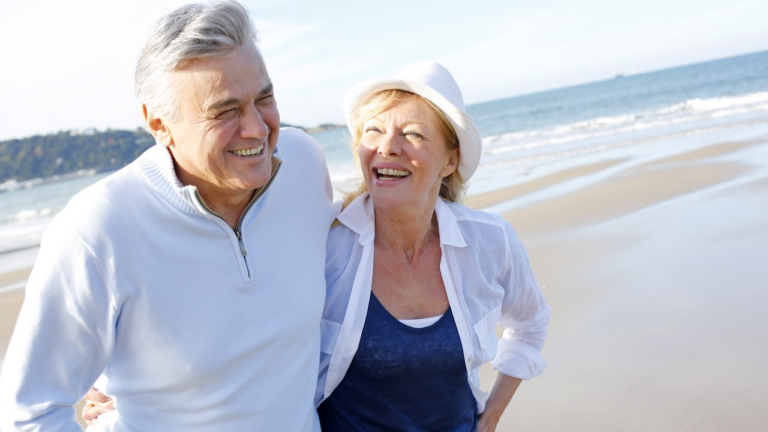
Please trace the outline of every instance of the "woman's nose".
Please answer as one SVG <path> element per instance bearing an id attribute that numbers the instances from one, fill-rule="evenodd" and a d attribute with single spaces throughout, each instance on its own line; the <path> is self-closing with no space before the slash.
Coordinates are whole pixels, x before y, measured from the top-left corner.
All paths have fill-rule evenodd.
<path id="1" fill-rule="evenodd" d="M 390 156 L 396 156 L 401 154 L 402 147 L 400 141 L 402 138 L 399 134 L 395 133 L 387 133 L 383 138 L 379 146 L 379 153 L 383 155 Z"/>

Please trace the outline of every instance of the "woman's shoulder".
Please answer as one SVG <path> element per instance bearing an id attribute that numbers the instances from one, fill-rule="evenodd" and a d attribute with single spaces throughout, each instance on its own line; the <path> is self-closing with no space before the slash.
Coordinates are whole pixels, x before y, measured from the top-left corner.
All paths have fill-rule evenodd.
<path id="1" fill-rule="evenodd" d="M 334 222 L 328 234 L 328 248 L 330 249 L 339 245 L 348 245 L 356 242 L 359 235 L 342 223 Z"/>
<path id="2" fill-rule="evenodd" d="M 503 230 L 512 229 L 511 225 L 499 214 L 490 213 L 470 208 L 460 203 L 450 202 L 445 201 L 445 203 L 457 222 L 461 225 L 462 222 L 466 222 L 470 224 L 482 224 L 497 227 Z"/>
<path id="3" fill-rule="evenodd" d="M 485 249 L 497 247 L 501 249 L 516 248 L 520 242 L 514 229 L 508 221 L 502 216 L 498 214 L 472 209 L 460 203 L 446 202 L 466 242 L 470 245 L 478 245 Z"/>
<path id="4" fill-rule="evenodd" d="M 358 244 L 359 235 L 343 224 L 339 224 L 331 227 L 329 231 L 326 246 L 326 271 L 334 269 L 342 269 L 346 267 L 349 262 L 351 257 L 355 252 Z"/>

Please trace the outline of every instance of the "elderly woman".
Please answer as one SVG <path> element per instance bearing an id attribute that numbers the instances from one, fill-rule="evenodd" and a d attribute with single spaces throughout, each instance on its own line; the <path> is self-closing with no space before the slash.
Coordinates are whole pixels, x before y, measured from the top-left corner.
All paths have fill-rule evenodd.
<path id="1" fill-rule="evenodd" d="M 321 362 L 316 397 L 323 431 L 492 431 L 522 380 L 539 375 L 547 365 L 539 353 L 548 329 L 549 309 L 539 289 L 526 254 L 514 231 L 501 217 L 469 209 L 460 204 L 466 183 L 478 166 L 482 142 L 474 122 L 466 115 L 461 93 L 451 74 L 438 63 L 422 62 L 411 65 L 391 79 L 362 83 L 350 89 L 345 98 L 344 107 L 363 181 L 358 191 L 348 196 L 328 239 L 326 271 L 327 293 L 322 326 Z M 491 360 L 499 374 L 490 396 L 480 389 L 479 366 Z M 496 339 L 497 322 L 506 328 L 502 341 Z"/>
<path id="2" fill-rule="evenodd" d="M 390 79 L 359 84 L 348 91 L 343 104 L 364 182 L 357 192 L 348 197 L 328 240 L 326 273 L 327 293 L 322 332 L 321 372 L 316 400 L 324 431 L 361 430 L 444 431 L 493 430 L 522 379 L 535 378 L 547 365 L 539 354 L 547 331 L 549 312 L 522 246 L 511 227 L 501 217 L 472 210 L 459 204 L 467 181 L 478 165 L 482 142 L 474 122 L 466 115 L 460 90 L 449 72 L 439 64 L 419 61 Z M 480 388 L 479 367 L 492 359 L 500 373 L 489 398 Z M 503 339 L 497 343 L 496 323 L 506 326 Z"/>

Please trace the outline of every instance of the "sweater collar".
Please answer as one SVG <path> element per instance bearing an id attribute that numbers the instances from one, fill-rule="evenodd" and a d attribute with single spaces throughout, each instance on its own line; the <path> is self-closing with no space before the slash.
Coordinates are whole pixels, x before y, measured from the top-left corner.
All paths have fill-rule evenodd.
<path id="1" fill-rule="evenodd" d="M 198 197 L 197 188 L 193 185 L 183 185 L 178 178 L 175 171 L 173 159 L 168 148 L 158 143 L 143 154 L 136 162 L 147 180 L 157 192 L 178 209 L 187 213 L 198 213 L 209 214 L 210 212 Z M 277 149 L 274 150 L 272 163 L 272 177 L 281 163 Z"/>
<path id="2" fill-rule="evenodd" d="M 360 236 L 359 241 L 361 245 L 372 242 L 375 234 L 375 214 L 372 200 L 368 192 L 364 192 L 351 203 L 341 212 L 337 218 L 341 223 Z M 449 204 L 439 197 L 438 198 L 435 205 L 435 212 L 437 217 L 440 240 L 441 245 L 459 247 L 463 247 L 467 246 L 459 227 L 457 221 Z"/>

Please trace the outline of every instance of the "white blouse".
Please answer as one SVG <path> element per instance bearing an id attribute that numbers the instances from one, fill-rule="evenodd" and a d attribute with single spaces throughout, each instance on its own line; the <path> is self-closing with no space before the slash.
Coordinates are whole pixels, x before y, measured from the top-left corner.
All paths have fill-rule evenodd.
<path id="1" fill-rule="evenodd" d="M 492 359 L 494 369 L 512 377 L 529 380 L 541 374 L 547 365 L 540 353 L 548 329 L 549 309 L 530 266 L 526 252 L 510 225 L 500 216 L 472 210 L 462 205 L 438 199 L 435 208 L 438 224 L 442 254 L 440 268 L 448 299 L 459 332 L 470 386 L 477 401 L 479 413 L 483 411 L 488 394 L 480 389 L 479 367 Z M 342 380 L 357 350 L 367 313 L 372 281 L 375 227 L 373 205 L 366 192 L 352 202 L 337 218 L 342 224 L 330 230 L 327 246 L 326 273 L 327 295 L 321 327 L 321 348 L 320 371 L 315 401 L 317 406 L 330 395 Z M 497 322 L 505 327 L 503 338 L 498 341 L 495 330 Z"/>

